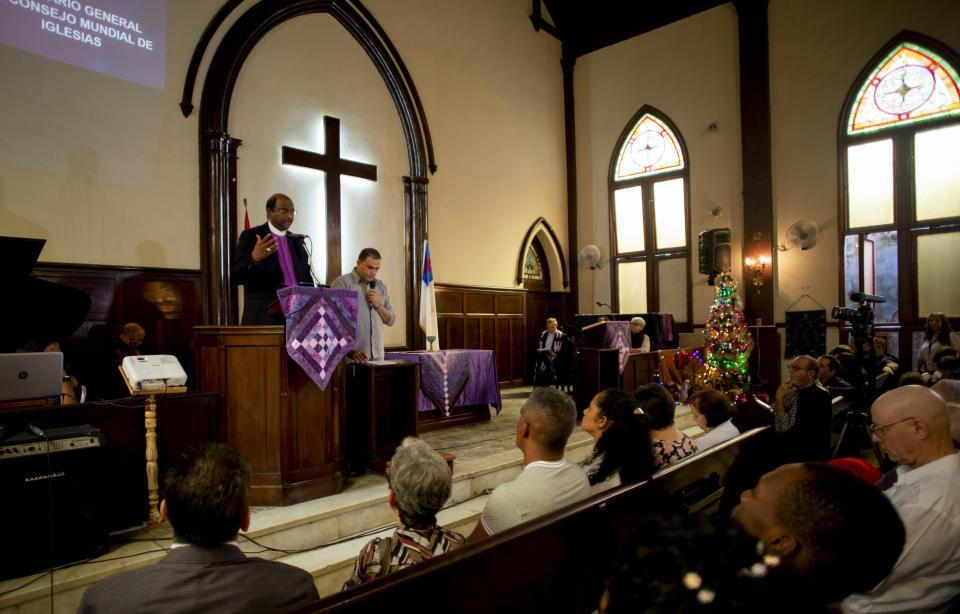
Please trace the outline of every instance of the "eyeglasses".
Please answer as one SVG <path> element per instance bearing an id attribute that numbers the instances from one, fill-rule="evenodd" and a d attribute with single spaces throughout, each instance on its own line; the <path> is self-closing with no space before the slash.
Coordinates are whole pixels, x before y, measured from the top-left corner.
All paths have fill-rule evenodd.
<path id="1" fill-rule="evenodd" d="M 288 214 L 294 216 L 296 215 L 296 210 L 291 208 L 277 208 L 273 210 L 280 215 L 286 215 Z"/>
<path id="2" fill-rule="evenodd" d="M 818 371 L 819 367 L 815 368 L 811 368 L 799 366 L 800 365 L 790 364 L 787 369 L 793 370 L 814 371 Z"/>
<path id="3" fill-rule="evenodd" d="M 876 435 L 880 437 L 885 437 L 886 431 L 891 428 L 891 427 L 904 422 L 910 421 L 915 419 L 915 417 L 908 417 L 894 422 L 886 425 L 879 426 L 874 424 L 869 427 L 870 435 Z"/>

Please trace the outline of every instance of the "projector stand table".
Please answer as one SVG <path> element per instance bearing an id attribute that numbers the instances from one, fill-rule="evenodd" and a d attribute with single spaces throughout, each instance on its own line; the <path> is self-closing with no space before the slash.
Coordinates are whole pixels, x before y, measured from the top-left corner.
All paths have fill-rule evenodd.
<path id="1" fill-rule="evenodd" d="M 153 389 L 143 390 L 133 388 L 122 368 L 118 368 L 132 396 L 146 396 L 147 398 L 144 408 L 144 419 L 146 444 L 145 451 L 148 492 L 148 517 L 144 524 L 150 525 L 162 524 L 164 520 L 159 511 L 159 496 L 157 436 L 156 430 L 157 424 L 157 407 L 156 398 L 157 394 L 187 393 L 187 386 L 174 386 L 161 389 Z"/>

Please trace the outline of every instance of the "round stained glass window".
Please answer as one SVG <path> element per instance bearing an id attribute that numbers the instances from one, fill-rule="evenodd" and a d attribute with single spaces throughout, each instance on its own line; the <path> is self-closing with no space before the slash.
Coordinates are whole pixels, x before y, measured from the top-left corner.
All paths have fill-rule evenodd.
<path id="1" fill-rule="evenodd" d="M 922 106 L 932 96 L 935 86 L 935 77 L 933 72 L 925 66 L 917 65 L 907 65 L 895 69 L 882 78 L 876 87 L 874 100 L 878 108 L 891 115 L 899 115 L 908 113 Z"/>
<path id="2" fill-rule="evenodd" d="M 645 131 L 638 135 L 631 146 L 631 156 L 633 160 L 638 166 L 645 167 L 649 167 L 653 165 L 663 156 L 665 145 L 663 136 L 659 133 L 654 131 Z"/>

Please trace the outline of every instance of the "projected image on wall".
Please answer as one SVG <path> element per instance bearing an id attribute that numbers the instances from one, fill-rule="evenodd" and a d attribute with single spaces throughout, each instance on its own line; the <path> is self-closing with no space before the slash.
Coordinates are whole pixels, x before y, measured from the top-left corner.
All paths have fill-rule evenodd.
<path id="1" fill-rule="evenodd" d="M 164 89 L 165 30 L 166 0 L 3 0 L 0 4 L 0 43 L 62 62 L 158 89 Z"/>

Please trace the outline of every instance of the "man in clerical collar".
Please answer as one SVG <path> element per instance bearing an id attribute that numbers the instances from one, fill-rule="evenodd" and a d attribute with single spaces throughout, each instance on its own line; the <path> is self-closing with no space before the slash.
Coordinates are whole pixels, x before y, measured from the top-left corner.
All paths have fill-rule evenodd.
<path id="1" fill-rule="evenodd" d="M 244 303 L 241 325 L 284 325 L 284 318 L 277 295 L 277 289 L 303 284 L 312 285 L 312 277 L 308 255 L 301 235 L 294 235 L 288 231 L 294 220 L 296 212 L 292 199 L 284 194 L 274 194 L 266 202 L 267 223 L 241 232 L 231 270 L 233 283 L 244 286 Z"/>
<path id="2" fill-rule="evenodd" d="M 350 272 L 339 277 L 332 282 L 331 287 L 336 288 L 352 289 L 357 292 L 359 302 L 357 340 L 356 346 L 348 352 L 348 359 L 354 362 L 364 364 L 371 360 L 382 360 L 384 356 L 384 326 L 392 326 L 396 318 L 385 283 L 376 277 L 381 265 L 381 256 L 379 251 L 369 246 L 360 252 L 355 268 Z"/>
<path id="3" fill-rule="evenodd" d="M 238 532 L 249 528 L 251 514 L 248 502 L 250 483 L 250 468 L 243 456 L 229 445 L 211 442 L 199 448 L 186 451 L 168 472 L 165 481 L 165 496 L 160 505 L 160 512 L 173 528 L 174 536 L 170 552 L 156 564 L 116 575 L 96 583 L 85 592 L 78 610 L 82 614 L 101 612 L 136 612 L 140 614 L 164 614 L 189 611 L 226 613 L 286 611 L 300 607 L 318 598 L 312 575 L 303 569 L 282 563 L 245 555 L 237 545 Z"/>

